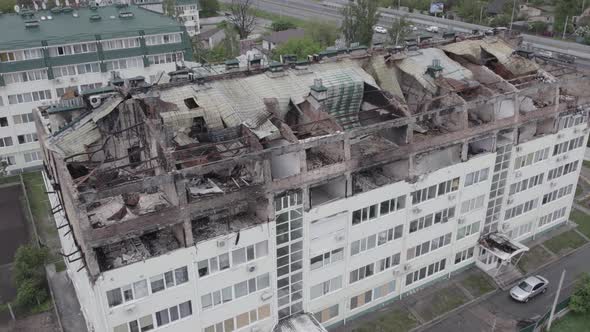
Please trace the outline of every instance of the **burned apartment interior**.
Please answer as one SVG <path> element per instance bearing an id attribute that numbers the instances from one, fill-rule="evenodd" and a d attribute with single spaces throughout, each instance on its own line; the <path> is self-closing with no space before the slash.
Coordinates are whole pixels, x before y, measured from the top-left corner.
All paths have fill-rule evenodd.
<path id="1" fill-rule="evenodd" d="M 305 210 L 402 180 L 413 181 L 419 176 L 495 150 L 499 140 L 505 137 L 516 144 L 556 131 L 559 114 L 578 111 L 577 105 L 588 103 L 590 92 L 582 90 L 579 80 L 586 79 L 567 66 L 537 62 L 517 55 L 509 42 L 495 36 L 470 39 L 417 50 L 373 50 L 324 58 L 317 62 L 301 62 L 246 71 L 234 68 L 195 80 L 150 85 L 137 78 L 121 86 L 110 86 L 77 94 L 66 94 L 59 103 L 39 109 L 36 121 L 52 183 L 60 192 L 60 201 L 67 213 L 68 223 L 90 274 L 95 277 L 102 272 L 140 261 L 226 233 L 274 220 L 273 196 L 292 189 L 303 189 Z"/>

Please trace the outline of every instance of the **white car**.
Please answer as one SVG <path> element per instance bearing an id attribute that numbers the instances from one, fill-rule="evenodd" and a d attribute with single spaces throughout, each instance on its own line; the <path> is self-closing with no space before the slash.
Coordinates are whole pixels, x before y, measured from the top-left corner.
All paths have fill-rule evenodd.
<path id="1" fill-rule="evenodd" d="M 426 31 L 433 33 L 437 33 L 439 32 L 439 28 L 436 26 L 428 26 L 426 29 Z"/>
<path id="2" fill-rule="evenodd" d="M 383 34 L 387 33 L 387 29 L 381 26 L 376 26 L 373 28 L 376 33 L 380 33 Z"/>
<path id="3" fill-rule="evenodd" d="M 417 31 L 418 29 L 416 26 L 412 25 L 411 24 L 408 28 L 408 30 L 413 31 Z"/>

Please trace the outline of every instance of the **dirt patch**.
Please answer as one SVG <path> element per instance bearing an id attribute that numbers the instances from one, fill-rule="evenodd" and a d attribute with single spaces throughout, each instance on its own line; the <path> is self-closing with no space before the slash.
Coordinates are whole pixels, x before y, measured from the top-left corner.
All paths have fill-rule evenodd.
<path id="1" fill-rule="evenodd" d="M 53 311 L 50 311 L 38 314 L 19 319 L 16 321 L 9 321 L 8 323 L 4 323 L 0 325 L 0 332 L 30 332 L 34 331 L 53 332 L 59 332 L 59 330 L 56 319 Z"/>
<path id="2" fill-rule="evenodd" d="M 25 196 L 20 185 L 0 187 L 0 214 L 3 218 L 0 218 L 0 251 L 3 253 L 0 256 L 0 265 L 11 263 L 14 259 L 14 255 L 19 246 L 28 242 L 29 237 L 27 228 L 26 219 L 24 213 L 24 209 L 21 203 L 21 198 Z"/>

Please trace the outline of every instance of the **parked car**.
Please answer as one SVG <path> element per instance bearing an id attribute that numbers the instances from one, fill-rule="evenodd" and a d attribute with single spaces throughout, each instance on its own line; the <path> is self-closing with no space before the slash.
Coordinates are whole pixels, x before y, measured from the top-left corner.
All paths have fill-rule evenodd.
<path id="1" fill-rule="evenodd" d="M 419 29 L 414 25 L 409 25 L 408 28 L 409 31 L 416 31 Z"/>
<path id="2" fill-rule="evenodd" d="M 383 34 L 387 33 L 387 29 L 381 26 L 376 26 L 373 28 L 376 33 L 380 33 Z"/>
<path id="3" fill-rule="evenodd" d="M 517 301 L 526 303 L 532 298 L 542 293 L 546 292 L 549 281 L 541 276 L 537 275 L 535 276 L 531 276 L 523 280 L 517 285 L 513 287 L 510 291 L 510 296 Z"/>
<path id="4" fill-rule="evenodd" d="M 437 33 L 439 32 L 439 28 L 436 26 L 428 26 L 426 29 L 426 31 L 433 33 Z"/>

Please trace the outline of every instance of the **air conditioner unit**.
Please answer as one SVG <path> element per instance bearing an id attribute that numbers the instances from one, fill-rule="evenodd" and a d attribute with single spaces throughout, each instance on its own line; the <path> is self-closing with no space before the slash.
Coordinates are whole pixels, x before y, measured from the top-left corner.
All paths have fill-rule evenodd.
<path id="1" fill-rule="evenodd" d="M 70 79 L 71 82 L 73 82 L 77 81 L 77 77 L 73 76 L 71 76 Z"/>
<path id="2" fill-rule="evenodd" d="M 558 134 L 557 137 L 557 139 L 560 139 L 564 137 L 564 135 L 562 134 Z"/>
<path id="3" fill-rule="evenodd" d="M 134 311 L 136 307 L 136 304 L 132 303 L 134 304 L 131 304 L 124 306 L 125 311 L 130 312 Z"/>
<path id="4" fill-rule="evenodd" d="M 98 108 L 102 103 L 102 96 L 100 95 L 92 95 L 94 96 L 90 96 L 88 99 L 90 103 L 93 108 Z"/>
<path id="5" fill-rule="evenodd" d="M 505 224 L 501 224 L 503 225 L 501 226 L 503 231 L 508 231 L 510 227 L 511 226 L 507 223 L 503 223 Z"/>
<path id="6" fill-rule="evenodd" d="M 254 272 L 258 269 L 257 268 L 256 264 L 251 264 L 247 266 L 247 271 L 250 273 Z"/>
<path id="7" fill-rule="evenodd" d="M 336 241 L 340 241 L 344 240 L 344 235 L 342 234 L 336 234 L 334 238 L 335 238 Z"/>
<path id="8" fill-rule="evenodd" d="M 550 183 L 550 185 L 552 188 L 557 186 L 557 183 L 554 181 Z"/>
<path id="9" fill-rule="evenodd" d="M 456 198 L 456 194 L 451 194 L 449 195 L 448 196 L 448 200 L 451 201 L 455 199 Z"/>
<path id="10" fill-rule="evenodd" d="M 556 160 L 556 162 L 560 162 L 562 159 L 562 157 L 557 157 Z"/>
<path id="11" fill-rule="evenodd" d="M 568 155 L 564 155 L 562 158 L 562 160 L 566 160 L 570 157 Z"/>
<path id="12" fill-rule="evenodd" d="M 517 171 L 514 176 L 516 177 L 514 178 L 520 178 L 522 175 L 523 174 L 519 171 Z"/>
<path id="13" fill-rule="evenodd" d="M 412 210 L 412 212 L 416 214 L 421 212 L 422 210 L 420 208 L 416 207 L 415 206 Z"/>
<path id="14" fill-rule="evenodd" d="M 574 134 L 578 134 L 580 131 L 580 129 L 579 128 L 575 128 L 573 131 Z"/>
<path id="15" fill-rule="evenodd" d="M 509 205 L 513 203 L 513 198 L 511 197 L 510 196 L 507 200 L 507 204 Z"/>
<path id="16" fill-rule="evenodd" d="M 226 243 L 226 241 L 224 240 L 218 240 L 217 243 L 217 247 L 225 247 Z"/>
<path id="17" fill-rule="evenodd" d="M 272 292 L 270 292 L 266 291 L 261 294 L 261 299 L 262 301 L 266 301 L 270 299 L 271 297 L 272 299 Z"/>
<path id="18" fill-rule="evenodd" d="M 407 271 L 411 270 L 412 266 L 409 264 L 405 264 L 403 268 L 405 270 L 403 271 Z"/>
<path id="19" fill-rule="evenodd" d="M 516 152 L 521 152 L 522 151 L 522 147 L 521 146 L 517 146 L 516 148 Z"/>
<path id="20" fill-rule="evenodd" d="M 584 134 L 585 133 L 588 133 L 590 130 L 590 128 L 587 127 L 582 130 Z"/>
<path id="21" fill-rule="evenodd" d="M 61 83 L 62 82 L 61 78 L 55 78 L 55 82 L 57 83 Z"/>
<path id="22" fill-rule="evenodd" d="M 393 269 L 392 271 L 392 275 L 394 276 L 398 276 L 400 273 L 399 269 Z"/>
<path id="23" fill-rule="evenodd" d="M 459 225 L 461 225 L 465 223 L 465 218 L 463 217 L 461 217 L 457 219 Z"/>

